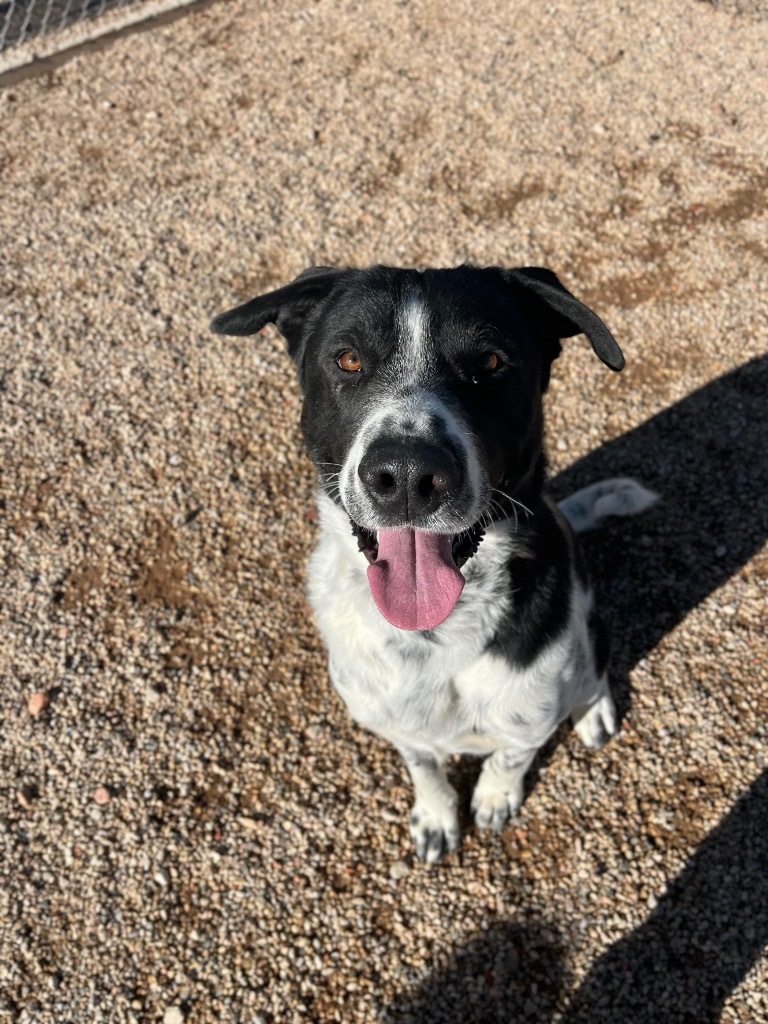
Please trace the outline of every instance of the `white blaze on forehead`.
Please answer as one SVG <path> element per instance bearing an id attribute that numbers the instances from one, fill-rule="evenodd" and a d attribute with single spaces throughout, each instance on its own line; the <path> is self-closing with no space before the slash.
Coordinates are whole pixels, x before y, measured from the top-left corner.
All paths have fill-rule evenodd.
<path id="1" fill-rule="evenodd" d="M 405 378 L 410 384 L 422 380 L 428 372 L 432 347 L 429 334 L 429 319 L 421 295 L 413 292 L 407 295 L 398 315 L 399 339 L 399 361 Z"/>

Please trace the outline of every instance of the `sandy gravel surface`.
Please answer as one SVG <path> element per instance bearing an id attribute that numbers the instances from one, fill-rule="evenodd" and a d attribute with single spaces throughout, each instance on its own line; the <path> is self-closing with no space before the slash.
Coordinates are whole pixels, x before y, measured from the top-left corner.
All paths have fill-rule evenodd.
<path id="1" fill-rule="evenodd" d="M 0 616 L 0 1020 L 28 1024 L 267 1022 L 768 1022 L 768 777 L 765 773 L 767 690 L 768 489 L 767 356 L 768 25 L 760 6 L 565 0 L 550 4 L 230 0 L 0 92 L 0 441 L 2 447 Z M 248 342 L 209 336 L 209 316 L 316 263 L 550 265 L 610 323 L 629 359 L 625 374 L 609 375 L 580 338 L 567 342 L 548 400 L 550 456 L 558 494 L 609 474 L 634 474 L 664 497 L 653 513 L 590 537 L 586 549 L 616 641 L 614 677 L 624 720 L 619 739 L 591 757 L 564 728 L 539 758 L 520 817 L 498 838 L 466 828 L 462 850 L 433 871 L 414 864 L 405 827 L 411 789 L 395 752 L 354 726 L 328 685 L 323 652 L 304 604 L 304 563 L 313 538 L 312 475 L 298 439 L 299 393 L 275 331 Z M 465 803 L 478 765 L 466 761 L 454 769 Z"/>

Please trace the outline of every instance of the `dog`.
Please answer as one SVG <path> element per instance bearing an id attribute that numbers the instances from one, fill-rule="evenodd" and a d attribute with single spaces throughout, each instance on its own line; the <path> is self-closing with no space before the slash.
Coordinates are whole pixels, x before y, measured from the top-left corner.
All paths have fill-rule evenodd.
<path id="1" fill-rule="evenodd" d="M 624 356 L 604 322 L 545 268 L 464 267 L 418 270 L 376 266 L 360 270 L 313 266 L 287 285 L 217 316 L 210 326 L 216 334 L 249 337 L 271 322 L 285 338 L 303 393 L 301 426 L 309 455 L 317 470 L 319 539 L 309 564 L 308 589 L 316 621 L 328 647 L 330 679 L 355 720 L 398 748 L 416 790 L 409 829 L 418 859 L 432 865 L 459 846 L 458 795 L 446 779 L 446 759 L 459 753 L 485 757 L 471 804 L 477 827 L 499 831 L 523 804 L 524 778 L 538 750 L 569 715 L 580 739 L 594 751 L 617 731 L 617 716 L 608 681 L 609 635 L 598 614 L 569 521 L 586 530 L 605 514 L 641 512 L 655 497 L 631 480 L 615 480 L 588 488 L 559 507 L 546 492 L 542 402 L 563 339 L 584 333 L 598 358 L 614 372 L 624 368 Z"/>

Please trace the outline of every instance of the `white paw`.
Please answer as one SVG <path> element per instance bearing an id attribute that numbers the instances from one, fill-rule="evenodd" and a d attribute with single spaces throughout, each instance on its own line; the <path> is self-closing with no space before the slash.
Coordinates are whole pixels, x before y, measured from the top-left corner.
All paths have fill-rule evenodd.
<path id="1" fill-rule="evenodd" d="M 612 697 L 606 693 L 591 705 L 584 709 L 577 709 L 573 712 L 572 717 L 575 730 L 586 747 L 591 750 L 597 750 L 604 746 L 607 742 L 618 730 L 617 714 Z"/>
<path id="2" fill-rule="evenodd" d="M 429 865 L 438 863 L 445 854 L 455 851 L 460 844 L 460 827 L 455 807 L 444 807 L 438 808 L 417 800 L 411 815 L 409 827 L 410 835 L 415 847 L 418 859 Z"/>
<path id="3" fill-rule="evenodd" d="M 501 832 L 508 820 L 516 815 L 523 801 L 524 792 L 522 782 L 506 790 L 501 788 L 501 780 L 494 780 L 481 776 L 475 788 L 472 799 L 472 809 L 477 827 L 481 829 L 491 829 L 495 832 Z"/>

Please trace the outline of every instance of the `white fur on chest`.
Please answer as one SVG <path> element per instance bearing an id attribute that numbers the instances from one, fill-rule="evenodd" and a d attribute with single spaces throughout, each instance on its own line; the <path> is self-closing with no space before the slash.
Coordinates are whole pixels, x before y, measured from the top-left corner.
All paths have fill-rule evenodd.
<path id="1" fill-rule="evenodd" d="M 494 525 L 488 531 L 476 555 L 465 566 L 466 587 L 448 621 L 431 634 L 405 632 L 387 623 L 375 605 L 366 579 L 367 561 L 359 552 L 346 515 L 322 493 L 318 499 L 321 534 L 309 568 L 309 593 L 316 619 L 328 647 L 330 673 L 333 684 L 357 721 L 400 747 L 428 751 L 440 758 L 455 753 L 486 754 L 499 748 L 530 747 L 544 742 L 568 711 L 560 696 L 563 685 L 572 691 L 579 659 L 574 650 L 586 642 L 585 601 L 572 601 L 571 626 L 557 642 L 547 645 L 531 665 L 519 671 L 485 650 L 509 607 L 510 582 L 507 567 L 514 543 L 509 523 Z"/>

